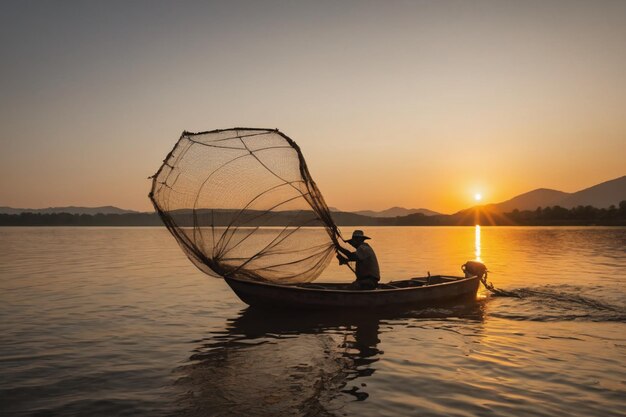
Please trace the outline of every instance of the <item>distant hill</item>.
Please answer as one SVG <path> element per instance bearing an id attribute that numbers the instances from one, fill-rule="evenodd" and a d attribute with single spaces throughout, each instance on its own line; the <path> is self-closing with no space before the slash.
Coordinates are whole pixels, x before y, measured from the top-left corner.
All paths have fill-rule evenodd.
<path id="1" fill-rule="evenodd" d="M 585 206 L 589 205 L 601 208 L 606 208 L 612 205 L 618 206 L 619 202 L 626 199 L 626 176 L 621 177 L 613 180 L 607 181 L 571 194 L 565 198 L 559 203 L 562 207 L 569 208 L 581 205 Z"/>
<path id="2" fill-rule="evenodd" d="M 620 201 L 626 200 L 626 175 L 622 177 L 607 181 L 574 193 L 568 193 L 556 190 L 546 189 L 537 189 L 517 196 L 511 199 L 500 203 L 487 205 L 486 207 L 497 212 L 510 212 L 515 209 L 522 210 L 534 210 L 538 207 L 559 206 L 569 209 L 580 205 L 585 206 L 592 206 L 598 208 L 607 208 L 612 205 L 618 206 Z"/>
<path id="3" fill-rule="evenodd" d="M 75 206 L 59 207 L 52 207 L 39 209 L 21 208 L 15 208 L 3 206 L 0 209 L 0 214 L 18 214 L 27 212 L 34 213 L 48 214 L 57 213 L 82 214 L 87 214 L 92 215 L 100 213 L 103 214 L 120 214 L 139 213 L 136 211 L 123 209 L 113 206 L 91 207 L 79 207 Z"/>
<path id="4" fill-rule="evenodd" d="M 413 214 L 422 214 L 426 216 L 433 216 L 442 214 L 437 212 L 423 208 L 415 209 L 417 208 L 409 209 L 401 207 L 394 207 L 381 211 L 376 211 L 368 210 L 356 211 L 352 213 L 359 215 L 378 218 L 389 217 L 400 217 L 407 216 Z"/>
<path id="5" fill-rule="evenodd" d="M 558 205 L 564 199 L 571 194 L 556 190 L 541 188 L 517 196 L 509 200 L 500 203 L 487 205 L 488 208 L 498 212 L 509 212 L 515 209 L 522 210 L 533 210 L 538 207 L 542 207 Z"/>

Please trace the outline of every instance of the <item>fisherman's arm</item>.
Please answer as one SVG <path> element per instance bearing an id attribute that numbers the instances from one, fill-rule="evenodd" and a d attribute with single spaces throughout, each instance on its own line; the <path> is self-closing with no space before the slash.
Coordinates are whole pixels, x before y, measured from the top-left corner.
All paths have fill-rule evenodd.
<path id="1" fill-rule="evenodd" d="M 340 252 L 341 253 L 337 253 L 337 258 L 339 261 L 340 265 L 341 265 L 345 264 L 351 261 L 355 261 L 359 259 L 358 258 L 356 254 L 356 252 L 350 252 L 350 251 L 343 248 L 338 248 L 338 252 Z"/>

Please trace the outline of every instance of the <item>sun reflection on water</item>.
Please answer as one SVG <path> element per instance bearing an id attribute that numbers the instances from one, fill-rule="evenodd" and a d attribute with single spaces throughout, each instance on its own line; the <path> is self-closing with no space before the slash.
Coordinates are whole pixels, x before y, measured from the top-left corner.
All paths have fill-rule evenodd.
<path id="1" fill-rule="evenodd" d="M 482 262 L 481 255 L 481 230 L 480 225 L 476 225 L 475 228 L 475 260 Z"/>

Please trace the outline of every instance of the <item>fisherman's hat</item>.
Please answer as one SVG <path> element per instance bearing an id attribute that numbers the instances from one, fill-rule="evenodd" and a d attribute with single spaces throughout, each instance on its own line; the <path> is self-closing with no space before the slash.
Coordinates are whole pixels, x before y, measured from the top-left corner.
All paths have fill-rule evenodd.
<path id="1" fill-rule="evenodd" d="M 360 238 L 364 240 L 371 239 L 370 237 L 366 236 L 362 230 L 354 230 L 352 236 L 352 238 L 348 240 L 351 241 Z"/>

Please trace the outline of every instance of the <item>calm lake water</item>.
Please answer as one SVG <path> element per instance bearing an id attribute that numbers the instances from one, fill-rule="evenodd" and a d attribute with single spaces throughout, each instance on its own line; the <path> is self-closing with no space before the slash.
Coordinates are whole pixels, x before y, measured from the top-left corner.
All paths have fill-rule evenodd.
<path id="1" fill-rule="evenodd" d="M 482 297 L 474 304 L 409 312 L 399 316 L 323 314 L 269 314 L 249 310 L 221 280 L 207 277 L 192 266 L 167 231 L 161 228 L 0 228 L 0 414 L 10 416 L 101 416 L 124 415 L 153 416 L 267 416 L 271 415 L 424 416 L 626 416 L 626 228 L 365 227 L 379 256 L 384 281 L 434 273 L 459 275 L 462 262 L 479 257 L 491 269 L 490 278 L 497 287 L 517 291 L 523 298 Z M 333 263 L 321 279 L 351 281 L 348 270 Z"/>

